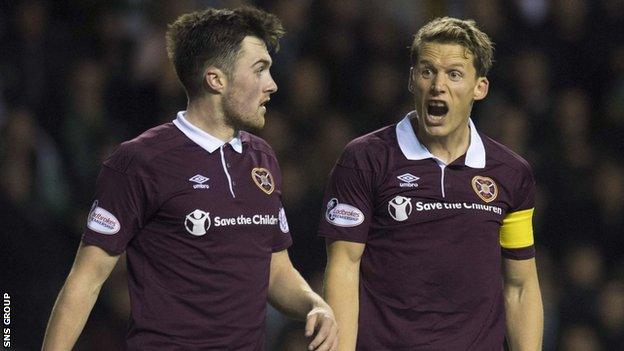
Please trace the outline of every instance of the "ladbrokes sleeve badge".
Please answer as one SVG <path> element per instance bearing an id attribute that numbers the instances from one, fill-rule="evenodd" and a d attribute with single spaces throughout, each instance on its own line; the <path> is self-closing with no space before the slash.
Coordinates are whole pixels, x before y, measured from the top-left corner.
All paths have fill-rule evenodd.
<path id="1" fill-rule="evenodd" d="M 330 223 L 337 226 L 344 227 L 352 227 L 360 225 L 364 220 L 364 215 L 361 210 L 353 206 L 339 202 L 336 198 L 332 198 L 327 204 L 325 216 L 326 220 Z"/>
<path id="2" fill-rule="evenodd" d="M 98 233 L 103 234 L 110 235 L 115 234 L 120 231 L 121 225 L 118 219 L 111 213 L 103 208 L 98 206 L 98 200 L 95 200 L 93 204 L 90 212 L 88 216 L 87 225 L 88 228 Z"/>

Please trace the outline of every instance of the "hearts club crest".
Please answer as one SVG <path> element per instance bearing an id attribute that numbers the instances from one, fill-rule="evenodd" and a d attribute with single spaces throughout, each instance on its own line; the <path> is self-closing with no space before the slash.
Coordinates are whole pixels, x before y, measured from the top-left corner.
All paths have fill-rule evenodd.
<path id="1" fill-rule="evenodd" d="M 496 184 L 491 178 L 487 177 L 479 176 L 474 176 L 471 181 L 472 187 L 475 192 L 484 202 L 489 203 L 493 201 L 497 198 L 498 193 L 498 189 Z"/>
<path id="2" fill-rule="evenodd" d="M 274 180 L 272 175 L 268 169 L 264 168 L 253 168 L 251 172 L 251 177 L 254 182 L 261 190 L 267 194 L 271 194 L 274 190 L 275 185 L 274 184 Z"/>

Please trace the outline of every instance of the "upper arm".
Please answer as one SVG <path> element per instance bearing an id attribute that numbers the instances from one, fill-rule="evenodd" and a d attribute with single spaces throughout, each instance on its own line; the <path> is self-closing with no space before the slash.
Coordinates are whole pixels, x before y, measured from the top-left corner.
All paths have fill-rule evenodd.
<path id="1" fill-rule="evenodd" d="M 326 239 L 326 245 L 328 260 L 328 266 L 341 265 L 355 266 L 359 267 L 360 261 L 365 248 L 365 244 L 357 242 L 352 242 L 340 240 Z"/>
<path id="2" fill-rule="evenodd" d="M 153 179 L 130 172 L 111 167 L 110 163 L 116 166 L 119 156 L 110 158 L 102 168 L 97 180 L 93 205 L 88 216 L 87 223 L 82 240 L 86 245 L 95 245 L 110 253 L 120 254 L 126 250 L 127 246 L 140 229 L 145 226 L 147 221 L 157 209 L 159 204 L 157 187 Z"/>
<path id="3" fill-rule="evenodd" d="M 293 267 L 291 262 L 289 256 L 287 249 L 284 250 L 273 252 L 271 256 L 270 268 L 269 289 L 270 290 L 274 283 L 276 276 L 285 270 L 289 269 Z"/>
<path id="4" fill-rule="evenodd" d="M 359 284 L 360 264 L 362 255 L 365 248 L 365 244 L 355 242 L 327 239 L 326 243 L 327 247 L 327 254 L 328 258 L 325 275 L 324 294 L 330 304 L 343 303 L 345 298 L 349 301 L 356 301 L 357 297 L 357 289 Z"/>
<path id="5" fill-rule="evenodd" d="M 345 149 L 341 157 L 332 170 L 323 198 L 324 214 L 319 223 L 318 235 L 327 238 L 355 242 L 366 243 L 369 232 L 369 228 L 374 212 L 375 195 L 379 176 L 386 174 L 383 160 L 385 156 L 384 146 L 379 143 L 372 143 L 359 141 L 350 143 Z"/>
<path id="6" fill-rule="evenodd" d="M 70 278 L 79 280 L 83 284 L 90 287 L 100 287 L 107 278 L 119 259 L 120 255 L 112 255 L 105 251 L 99 247 L 92 245 L 86 245 L 82 243 L 77 252 L 75 260 L 70 273 Z"/>
<path id="7" fill-rule="evenodd" d="M 503 256 L 507 259 L 525 260 L 535 256 L 533 228 L 533 221 L 535 190 L 535 184 L 529 164 L 524 161 L 524 166 L 519 173 L 519 179 L 511 190 L 512 196 L 512 201 L 508 212 L 503 219 L 500 231 L 500 243 L 502 250 Z"/>
<path id="8" fill-rule="evenodd" d="M 503 267 L 504 283 L 506 287 L 520 287 L 536 278 L 537 280 L 537 272 L 535 258 L 523 260 L 507 259 L 503 259 Z"/>

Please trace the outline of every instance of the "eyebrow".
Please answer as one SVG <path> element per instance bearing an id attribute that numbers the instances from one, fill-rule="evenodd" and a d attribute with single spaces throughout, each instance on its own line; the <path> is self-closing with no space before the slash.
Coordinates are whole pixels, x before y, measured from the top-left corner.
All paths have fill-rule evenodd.
<path id="1" fill-rule="evenodd" d="M 265 65 L 269 67 L 272 65 L 272 61 L 271 60 L 260 58 L 262 59 L 259 59 L 251 65 L 253 66 L 251 67 L 257 66 L 259 64 Z"/>
<path id="2" fill-rule="evenodd" d="M 465 68 L 467 64 L 463 63 L 453 63 L 445 67 L 448 68 L 455 68 L 453 67 Z M 418 63 L 420 64 L 434 66 L 434 65 L 431 61 L 427 60 L 420 60 Z"/>

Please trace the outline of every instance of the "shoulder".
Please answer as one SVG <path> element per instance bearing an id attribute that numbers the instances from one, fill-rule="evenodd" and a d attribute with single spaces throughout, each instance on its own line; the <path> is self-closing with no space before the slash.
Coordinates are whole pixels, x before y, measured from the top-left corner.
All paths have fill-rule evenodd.
<path id="1" fill-rule="evenodd" d="M 275 152 L 268 143 L 262 138 L 258 136 L 251 133 L 245 131 L 241 131 L 240 136 L 242 141 L 249 143 L 250 148 L 256 152 L 259 152 L 267 155 L 273 158 L 276 158 Z"/>
<path id="2" fill-rule="evenodd" d="M 488 161 L 492 161 L 510 168 L 514 171 L 522 175 L 527 175 L 532 176 L 532 169 L 528 161 L 501 143 L 483 134 L 479 133 L 480 137 L 481 137 L 485 148 Z"/>
<path id="3" fill-rule="evenodd" d="M 396 145 L 396 130 L 395 132 L 396 123 L 359 137 L 353 140 L 346 145 L 338 162 L 341 165 L 345 167 L 356 168 L 364 170 L 373 170 L 378 169 L 378 166 L 386 162 L 393 140 Z"/>
<path id="4" fill-rule="evenodd" d="M 171 123 L 166 123 L 150 129 L 135 138 L 121 143 L 115 151 L 104 161 L 104 165 L 120 172 L 131 173 L 149 165 L 150 161 L 162 154 L 184 143 L 183 134 Z"/>

